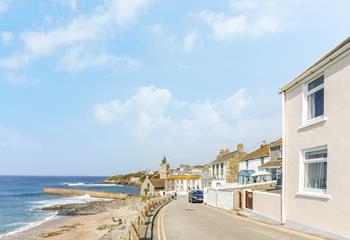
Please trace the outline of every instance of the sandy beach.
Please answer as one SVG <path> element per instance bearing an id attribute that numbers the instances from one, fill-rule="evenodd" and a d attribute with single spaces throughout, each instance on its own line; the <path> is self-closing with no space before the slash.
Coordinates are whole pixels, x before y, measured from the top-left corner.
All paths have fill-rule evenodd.
<path id="1" fill-rule="evenodd" d="M 74 239 L 78 240 L 115 239 L 127 239 L 130 220 L 134 219 L 143 203 L 141 200 L 135 198 L 121 201 L 101 202 L 82 204 L 74 204 L 58 206 L 54 206 L 57 208 L 63 208 L 63 212 L 65 213 L 67 209 L 73 209 L 77 212 L 72 216 L 65 216 L 59 215 L 37 226 L 30 229 L 11 236 L 0 238 L 3 240 L 37 240 L 41 239 L 56 240 L 63 240 Z M 120 220 L 116 222 L 113 221 L 113 217 Z M 88 214 L 85 213 L 89 210 Z"/>

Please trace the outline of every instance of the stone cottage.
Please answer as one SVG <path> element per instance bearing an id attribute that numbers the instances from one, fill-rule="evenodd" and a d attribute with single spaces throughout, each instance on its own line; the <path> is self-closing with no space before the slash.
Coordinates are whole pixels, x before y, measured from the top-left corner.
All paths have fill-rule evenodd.
<path id="1" fill-rule="evenodd" d="M 164 191 L 165 189 L 165 179 L 160 179 L 150 178 L 147 176 L 140 186 L 140 194 L 143 195 L 153 196 L 160 192 Z"/>

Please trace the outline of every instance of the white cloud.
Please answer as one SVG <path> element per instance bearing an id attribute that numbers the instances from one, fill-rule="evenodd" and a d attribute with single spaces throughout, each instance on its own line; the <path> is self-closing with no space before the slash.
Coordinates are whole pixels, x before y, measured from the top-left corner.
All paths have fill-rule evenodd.
<path id="1" fill-rule="evenodd" d="M 149 86 L 139 88 L 136 93 L 125 100 L 117 99 L 108 102 L 95 104 L 93 113 L 95 118 L 104 127 L 113 132 L 117 139 L 125 135 L 134 139 L 137 151 L 160 154 L 166 154 L 171 160 L 172 164 L 177 164 L 185 162 L 192 164 L 204 163 L 212 160 L 222 147 L 234 148 L 237 143 L 244 143 L 247 151 L 252 150 L 264 139 L 274 140 L 281 132 L 279 124 L 280 120 L 269 115 L 265 116 L 257 116 L 253 113 L 249 113 L 253 104 L 246 94 L 245 90 L 241 89 L 226 98 L 215 101 L 182 101 L 176 98 L 170 90 Z"/>
<path id="2" fill-rule="evenodd" d="M 135 19 L 137 14 L 141 11 L 146 11 L 149 5 L 151 4 L 152 0 L 132 0 L 134 1 L 126 0 L 117 0 L 119 1 L 114 1 L 116 12 L 117 23 L 121 26 L 132 23 Z"/>
<path id="3" fill-rule="evenodd" d="M 186 52 L 190 52 L 196 47 L 198 43 L 199 33 L 197 30 L 193 30 L 188 32 L 187 32 L 184 37 L 183 45 L 184 49 Z"/>
<path id="4" fill-rule="evenodd" d="M 281 131 L 279 125 L 275 123 L 281 121 L 270 116 L 250 116 L 249 110 L 252 103 L 246 95 L 246 91 L 241 89 L 226 98 L 215 101 L 182 101 L 174 97 L 170 90 L 149 86 L 140 88 L 136 94 L 124 100 L 117 99 L 104 103 L 96 104 L 94 110 L 94 118 L 105 127 L 109 127 L 118 137 L 123 132 L 136 141 L 140 151 L 155 152 L 169 156 L 173 165 L 183 162 L 192 163 L 207 162 L 212 160 L 220 148 L 226 147 L 233 148 L 239 142 L 244 143 L 248 151 L 254 149 L 261 140 L 267 138 L 271 140 L 278 137 Z"/>
<path id="5" fill-rule="evenodd" d="M 96 68 L 119 67 L 126 67 L 131 68 L 136 67 L 141 65 L 141 63 L 138 59 L 134 59 L 130 57 L 126 56 L 117 56 L 105 53 L 101 53 L 92 51 L 88 47 L 80 45 L 82 46 L 75 47 L 69 50 L 65 56 L 59 61 L 57 69 L 70 72 L 77 72 L 85 69 L 94 67 Z"/>
<path id="6" fill-rule="evenodd" d="M 92 15 L 80 15 L 68 23 L 48 30 L 32 31 L 28 31 L 21 34 L 21 38 L 23 42 L 24 51 L 19 53 L 14 53 L 11 57 L 0 59 L 0 66 L 4 68 L 16 68 L 24 66 L 34 59 L 42 57 L 56 55 L 67 49 L 80 44 L 93 44 L 98 41 L 102 41 L 111 37 L 118 31 L 118 27 L 126 27 L 135 20 L 139 12 L 146 9 L 151 1 L 145 0 L 125 1 L 127 0 L 108 0 L 102 5 L 97 7 Z"/>
<path id="7" fill-rule="evenodd" d="M 225 13 L 206 10 L 200 12 L 196 16 L 210 27 L 214 36 L 217 40 L 224 41 L 231 40 L 237 37 L 244 36 L 254 36 L 269 33 L 274 33 L 282 31 L 289 27 L 291 25 L 288 20 L 289 12 L 288 1 L 283 2 L 276 0 L 256 1 L 258 0 L 235 0 L 231 2 L 231 6 L 235 14 L 229 15 Z"/>
<path id="8" fill-rule="evenodd" d="M 13 36 L 11 32 L 1 32 L 1 36 L 3 44 L 4 46 L 5 44 L 5 46 L 10 44 L 13 40 Z"/>
<path id="9" fill-rule="evenodd" d="M 147 132 L 153 130 L 158 126 L 166 121 L 168 117 L 166 116 L 165 112 L 172 99 L 172 95 L 170 91 L 166 89 L 160 89 L 153 86 L 149 86 L 147 87 L 141 87 L 136 95 L 131 97 L 124 102 L 117 99 L 106 103 L 95 105 L 94 113 L 95 119 L 102 123 L 110 123 L 114 121 L 119 121 L 123 122 L 125 120 L 134 122 L 132 127 L 139 131 L 145 131 Z"/>
<path id="10" fill-rule="evenodd" d="M 158 23 L 150 27 L 151 33 L 155 36 L 156 42 L 156 47 L 159 49 L 164 49 L 171 52 L 180 51 L 190 52 L 197 48 L 201 47 L 202 43 L 199 38 L 200 33 L 197 29 L 193 29 L 185 33 L 183 37 L 181 37 L 181 34 L 176 34 L 174 33 L 163 25 Z"/>
<path id="11" fill-rule="evenodd" d="M 133 132 L 137 135 L 141 132 L 143 136 L 162 129 L 164 134 L 171 135 L 182 133 L 187 136 L 196 137 L 200 137 L 204 133 L 215 129 L 213 134 L 219 134 L 232 132 L 232 127 L 230 122 L 238 119 L 249 103 L 245 95 L 245 90 L 240 90 L 228 98 L 221 101 L 212 102 L 208 101 L 200 102 L 189 102 L 183 101 L 173 98 L 172 93 L 167 89 L 160 89 L 153 86 L 139 88 L 138 93 L 128 99 L 124 102 L 118 99 L 105 103 L 95 104 L 94 115 L 97 121 L 106 124 L 116 122 L 124 124 Z"/>

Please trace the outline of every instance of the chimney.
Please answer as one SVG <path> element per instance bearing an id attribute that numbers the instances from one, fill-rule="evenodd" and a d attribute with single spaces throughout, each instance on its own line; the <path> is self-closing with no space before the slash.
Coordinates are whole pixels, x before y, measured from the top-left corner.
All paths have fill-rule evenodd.
<path id="1" fill-rule="evenodd" d="M 260 148 L 263 148 L 269 145 L 270 144 L 262 143 L 260 146 Z"/>
<path id="2" fill-rule="evenodd" d="M 243 153 L 244 151 L 244 145 L 240 143 L 237 145 L 237 152 L 239 153 Z"/>

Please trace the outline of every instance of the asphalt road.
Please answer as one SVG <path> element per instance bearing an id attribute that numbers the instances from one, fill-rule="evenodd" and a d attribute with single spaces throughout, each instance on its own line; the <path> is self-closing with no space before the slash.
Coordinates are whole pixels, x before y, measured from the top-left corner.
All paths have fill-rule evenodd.
<path id="1" fill-rule="evenodd" d="M 292 240 L 317 239 L 304 234 L 294 233 L 279 226 L 273 226 L 245 219 L 228 212 L 207 206 L 199 203 L 193 204 L 188 202 L 186 197 L 179 197 L 178 199 L 173 201 L 161 209 L 155 220 L 154 239 L 159 240 L 191 240 L 195 239 L 202 240 L 213 239 L 224 240 L 228 239 L 247 240 L 268 240 L 281 239 Z"/>

